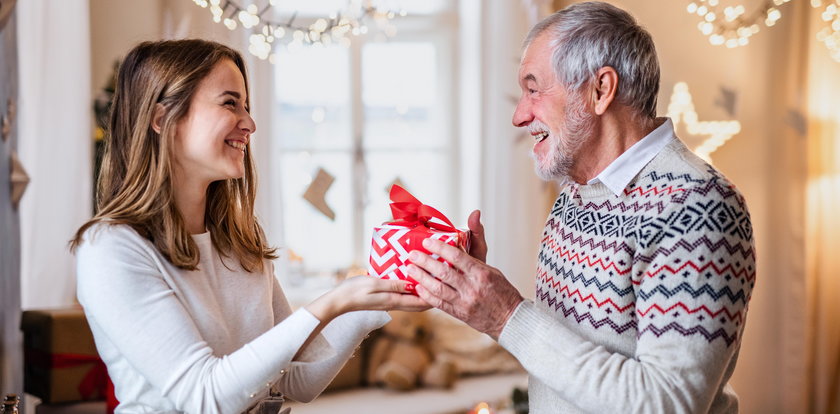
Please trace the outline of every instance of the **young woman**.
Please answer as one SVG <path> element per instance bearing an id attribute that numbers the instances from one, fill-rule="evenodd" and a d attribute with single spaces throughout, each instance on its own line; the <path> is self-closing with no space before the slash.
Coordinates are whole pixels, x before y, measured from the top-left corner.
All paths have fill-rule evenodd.
<path id="1" fill-rule="evenodd" d="M 271 386 L 295 400 L 310 401 L 325 388 L 368 332 L 388 322 L 387 309 L 422 310 L 429 306 L 416 296 L 404 294 L 414 288 L 401 281 L 388 281 L 365 276 L 348 279 L 304 308 L 292 312 L 274 275 L 271 260 L 276 257 L 254 215 L 255 175 L 249 142 L 256 126 L 249 114 L 249 91 L 242 56 L 226 46 L 200 39 L 141 43 L 127 55 L 119 71 L 98 193 L 98 215 L 80 228 L 71 243 L 77 254 L 78 298 L 83 306 L 101 356 L 114 383 L 119 412 L 241 413 L 267 395 Z"/>

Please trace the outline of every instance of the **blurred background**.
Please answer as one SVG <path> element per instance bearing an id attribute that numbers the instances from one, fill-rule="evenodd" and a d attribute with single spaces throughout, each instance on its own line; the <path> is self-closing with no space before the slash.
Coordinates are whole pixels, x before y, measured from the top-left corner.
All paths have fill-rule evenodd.
<path id="1" fill-rule="evenodd" d="M 73 306 L 75 302 L 75 266 L 66 241 L 93 212 L 93 183 L 103 131 L 99 117 L 107 113 L 116 64 L 133 45 L 144 40 L 197 37 L 219 41 L 242 51 L 248 62 L 252 113 L 258 126 L 251 145 L 259 173 L 258 214 L 272 244 L 283 248 L 275 268 L 292 304 L 303 305 L 348 273 L 365 268 L 372 227 L 389 219 L 387 189 L 396 182 L 464 228 L 469 211 L 481 208 L 490 248 L 488 262 L 502 270 L 525 296 L 534 296 L 534 271 L 541 231 L 557 188 L 536 178 L 528 153 L 533 141 L 510 123 L 519 90 L 516 77 L 524 36 L 539 19 L 573 2 L 557 0 L 316 0 L 145 0 L 1 0 L 0 9 L 0 113 L 3 117 L 0 181 L 13 183 L 0 196 L 0 298 L 3 327 L 0 391 L 19 389 L 22 379 L 20 310 Z M 631 12 L 654 38 L 662 67 L 658 114 L 674 118 L 680 137 L 733 181 L 745 195 L 752 214 L 758 257 L 758 275 L 733 384 L 745 413 L 840 413 L 840 90 L 840 0 L 620 0 L 613 3 Z"/>

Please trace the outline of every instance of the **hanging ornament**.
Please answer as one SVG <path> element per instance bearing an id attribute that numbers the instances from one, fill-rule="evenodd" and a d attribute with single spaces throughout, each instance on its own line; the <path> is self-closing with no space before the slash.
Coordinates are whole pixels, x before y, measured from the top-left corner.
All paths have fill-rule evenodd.
<path id="1" fill-rule="evenodd" d="M 315 177 L 306 190 L 302 197 L 319 211 L 331 220 L 335 220 L 335 212 L 327 205 L 325 198 L 327 192 L 336 178 L 322 168 L 319 168 Z"/>
<path id="2" fill-rule="evenodd" d="M 0 29 L 1 31 L 8 19 L 11 15 L 15 5 L 16 0 L 0 0 Z"/>
<path id="3" fill-rule="evenodd" d="M 737 97 L 737 93 L 732 89 L 720 85 L 719 92 L 719 96 L 715 99 L 714 104 L 722 109 L 726 112 L 728 116 L 733 117 L 735 116 L 735 112 Z"/>
<path id="4" fill-rule="evenodd" d="M 19 202 L 23 195 L 30 180 L 23 166 L 17 156 L 16 152 L 12 150 L 10 157 L 10 173 L 11 195 L 11 200 L 14 208 L 17 208 Z"/>
<path id="5" fill-rule="evenodd" d="M 0 122 L 0 136 L 2 136 L 2 140 L 3 142 L 7 141 L 11 131 L 11 124 L 10 119 L 8 115 L 2 115 Z"/>
<path id="6" fill-rule="evenodd" d="M 789 126 L 801 137 L 805 137 L 807 130 L 807 122 L 803 114 L 799 111 L 795 109 L 788 109 L 787 115 L 785 119 L 785 123 Z"/>

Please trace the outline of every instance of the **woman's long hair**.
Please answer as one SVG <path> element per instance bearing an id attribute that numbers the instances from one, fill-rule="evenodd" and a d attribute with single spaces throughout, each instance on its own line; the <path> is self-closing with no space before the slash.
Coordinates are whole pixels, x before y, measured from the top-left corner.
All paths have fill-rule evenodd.
<path id="1" fill-rule="evenodd" d="M 176 207 L 173 191 L 173 151 L 177 124 L 188 112 L 192 98 L 200 83 L 220 61 L 228 59 L 234 62 L 242 74 L 248 92 L 246 69 L 241 55 L 229 47 L 210 41 L 192 39 L 141 43 L 128 53 L 119 70 L 100 176 L 97 187 L 97 214 L 79 229 L 70 243 L 72 251 L 82 242 L 85 231 L 98 222 L 129 225 L 146 238 L 176 267 L 195 271 L 199 262 L 199 250 L 187 231 L 182 217 Z M 263 271 L 264 259 L 276 258 L 275 249 L 268 246 L 264 233 L 254 214 L 256 175 L 248 143 L 244 157 L 245 177 L 212 182 L 208 187 L 205 223 L 215 246 L 222 254 L 236 257 L 246 271 Z M 158 103 L 162 105 L 164 113 L 159 121 L 160 134 L 153 129 L 152 123 Z"/>

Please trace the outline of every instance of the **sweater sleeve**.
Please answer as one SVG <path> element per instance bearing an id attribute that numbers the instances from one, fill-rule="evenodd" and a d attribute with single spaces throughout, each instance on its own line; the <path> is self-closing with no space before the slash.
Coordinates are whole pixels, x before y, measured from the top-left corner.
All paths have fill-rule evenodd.
<path id="1" fill-rule="evenodd" d="M 341 315 L 332 321 L 306 346 L 292 363 L 286 373 L 279 378 L 278 389 L 286 396 L 299 402 L 310 402 L 325 389 L 352 355 L 369 332 L 382 326 L 391 319 L 385 311 L 359 311 Z M 282 320 L 291 310 L 279 284 L 274 278 L 274 307 L 277 320 Z"/>
<path id="2" fill-rule="evenodd" d="M 688 214 L 683 205 L 661 215 L 641 228 L 640 245 L 634 258 L 632 281 L 635 295 L 636 349 L 633 355 L 614 353 L 583 338 L 553 316 L 536 308 L 534 302 L 524 301 L 517 308 L 500 335 L 500 343 L 521 361 L 526 370 L 568 401 L 588 412 L 707 412 L 716 394 L 721 390 L 726 371 L 737 354 L 747 306 L 755 277 L 755 262 L 749 218 L 740 196 L 720 199 L 697 201 L 695 214 Z"/>
<path id="3" fill-rule="evenodd" d="M 241 412 L 256 402 L 267 390 L 266 385 L 278 380 L 281 370 L 289 367 L 294 356 L 320 322 L 304 308 L 290 314 L 274 327 L 228 355 L 216 355 L 200 334 L 191 317 L 161 275 L 161 267 L 150 247 L 129 234 L 129 230 L 115 226 L 100 225 L 91 229 L 77 252 L 78 296 L 88 318 L 99 327 L 107 339 L 108 346 L 112 345 L 121 356 L 179 410 L 184 412 L 225 413 Z"/>

